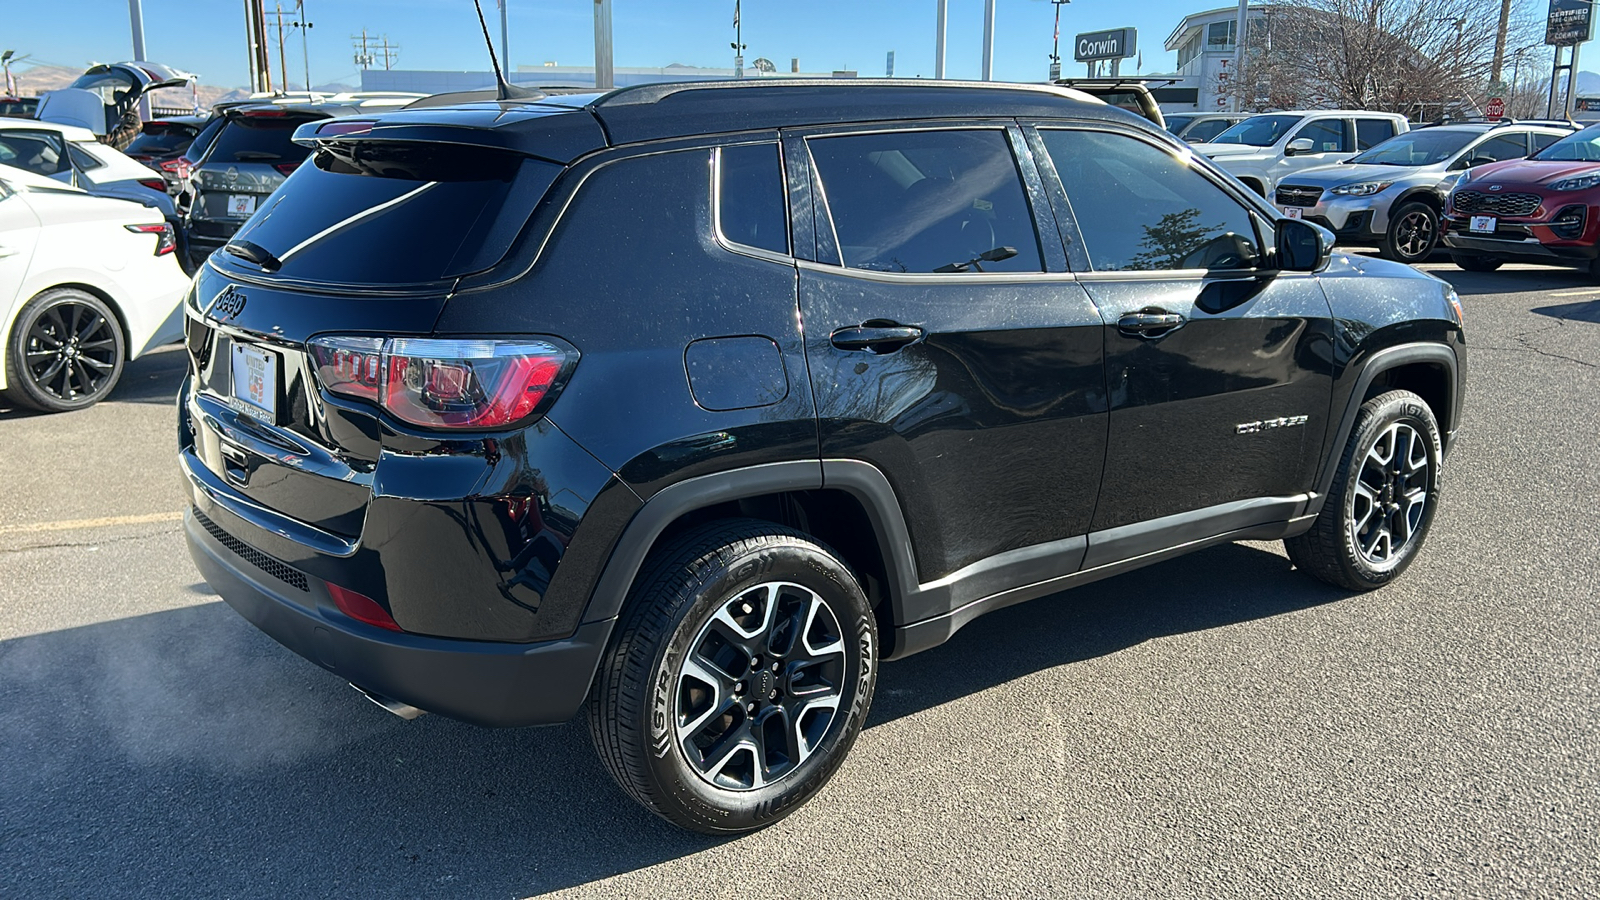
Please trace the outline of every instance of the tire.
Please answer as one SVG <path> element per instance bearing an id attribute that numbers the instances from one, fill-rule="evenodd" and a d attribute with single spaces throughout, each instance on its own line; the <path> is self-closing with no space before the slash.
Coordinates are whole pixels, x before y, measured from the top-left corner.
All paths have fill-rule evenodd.
<path id="1" fill-rule="evenodd" d="M 40 293 L 23 306 L 13 324 L 9 345 L 5 349 L 6 399 L 16 405 L 47 412 L 61 412 L 87 408 L 102 399 L 114 389 L 125 367 L 127 352 L 122 327 L 114 312 L 101 299 L 76 288 L 56 288 Z"/>
<path id="2" fill-rule="evenodd" d="M 1474 255 L 1455 253 L 1451 253 L 1451 259 L 1454 264 L 1465 271 L 1485 273 L 1494 271 L 1502 266 L 1503 261 Z"/>
<path id="3" fill-rule="evenodd" d="M 1408 264 L 1425 262 L 1439 244 L 1439 216 L 1436 210 L 1425 202 L 1413 201 L 1404 204 L 1392 211 L 1388 227 L 1380 245 L 1380 254 L 1385 258 Z"/>
<path id="4" fill-rule="evenodd" d="M 1427 404 L 1413 392 L 1396 390 L 1375 397 L 1362 404 L 1322 510 L 1307 533 L 1284 541 L 1290 560 L 1303 571 L 1329 584 L 1355 591 L 1369 591 L 1393 581 L 1408 567 L 1423 545 L 1438 505 L 1442 446 L 1436 419 Z"/>
<path id="5" fill-rule="evenodd" d="M 788 815 L 821 790 L 848 753 L 868 713 L 876 681 L 878 640 L 872 609 L 852 572 L 827 548 L 799 532 L 765 521 L 738 518 L 693 529 L 653 552 L 636 579 L 608 654 L 601 665 L 588 708 L 589 731 L 604 766 L 626 793 L 653 812 L 680 827 L 713 835 L 737 834 L 765 827 Z"/>

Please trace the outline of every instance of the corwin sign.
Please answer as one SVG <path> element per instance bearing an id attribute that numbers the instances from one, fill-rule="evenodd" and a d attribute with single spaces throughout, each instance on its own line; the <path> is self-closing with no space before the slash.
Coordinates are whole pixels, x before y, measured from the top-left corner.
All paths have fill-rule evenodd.
<path id="1" fill-rule="evenodd" d="M 1588 0 L 1550 0 L 1546 34 L 1544 43 L 1548 45 L 1563 46 L 1576 45 L 1590 40 L 1592 35 L 1592 3 Z"/>
<path id="2" fill-rule="evenodd" d="M 1077 35 L 1074 42 L 1074 57 L 1076 61 L 1086 62 L 1128 58 L 1133 57 L 1136 51 L 1136 28 L 1129 27 L 1118 29 Z"/>

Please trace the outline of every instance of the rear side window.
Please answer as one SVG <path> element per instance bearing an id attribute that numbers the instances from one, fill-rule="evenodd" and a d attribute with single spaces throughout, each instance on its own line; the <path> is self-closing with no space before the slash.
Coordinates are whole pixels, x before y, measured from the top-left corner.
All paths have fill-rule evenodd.
<path id="1" fill-rule="evenodd" d="M 1224 119 L 1213 119 L 1200 122 L 1184 135 L 1184 140 L 1193 143 L 1209 142 L 1234 124 Z"/>
<path id="2" fill-rule="evenodd" d="M 1355 120 L 1358 150 L 1365 150 L 1394 136 L 1396 132 L 1394 123 L 1386 119 L 1359 119 Z"/>
<path id="3" fill-rule="evenodd" d="M 1093 268 L 1098 271 L 1214 269 L 1240 269 L 1255 266 L 1261 252 L 1249 211 L 1211 181 L 1174 154 L 1133 137 L 1117 133 L 1052 129 L 1039 132 L 1065 189 Z"/>
<path id="4" fill-rule="evenodd" d="M 88 171 L 102 167 L 104 163 L 87 151 L 74 144 L 68 144 L 68 150 L 71 161 L 79 170 Z"/>
<path id="5" fill-rule="evenodd" d="M 291 175 L 234 237 L 233 242 L 251 242 L 279 259 L 281 276 L 322 283 L 399 285 L 440 281 L 489 268 L 503 257 L 562 166 L 502 151 L 454 145 L 392 142 L 340 142 L 336 149 L 322 149 Z"/>
<path id="6" fill-rule="evenodd" d="M 294 144 L 291 139 L 295 128 L 309 120 L 303 117 L 268 117 L 247 116 L 230 119 L 218 135 L 208 162 L 229 163 L 273 163 L 305 159 L 308 149 Z"/>
<path id="7" fill-rule="evenodd" d="M 789 254 L 788 222 L 784 180 L 778 148 L 774 143 L 719 148 L 718 220 L 722 235 L 731 242 L 782 254 Z"/>
<path id="8" fill-rule="evenodd" d="M 1469 153 L 1472 159 L 1482 158 L 1491 161 L 1501 161 L 1521 158 L 1528 154 L 1524 135 L 1513 134 L 1497 136 L 1480 144 Z"/>
<path id="9" fill-rule="evenodd" d="M 199 161 L 201 157 L 214 142 L 227 120 L 219 115 L 207 122 L 200 130 L 190 145 L 184 153 L 185 157 L 193 161 Z"/>
<path id="10" fill-rule="evenodd" d="M 1533 152 L 1537 152 L 1541 151 L 1560 138 L 1561 136 L 1544 133 L 1533 133 L 1531 136 L 1533 144 Z"/>
<path id="11" fill-rule="evenodd" d="M 1041 272 L 1042 262 L 1034 224 L 1017 165 L 1004 132 L 997 130 L 920 131 L 814 138 L 807 142 L 821 180 L 845 267 L 903 273 Z"/>
<path id="12" fill-rule="evenodd" d="M 62 171 L 66 168 L 64 155 L 59 141 L 52 136 L 29 132 L 9 131 L 0 132 L 0 164 L 11 166 L 39 175 L 52 175 Z"/>

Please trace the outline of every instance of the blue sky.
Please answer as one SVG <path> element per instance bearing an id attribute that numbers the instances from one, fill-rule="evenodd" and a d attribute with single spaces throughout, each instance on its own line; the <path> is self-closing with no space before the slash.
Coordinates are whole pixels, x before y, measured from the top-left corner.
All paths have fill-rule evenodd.
<path id="1" fill-rule="evenodd" d="M 803 72 L 852 68 L 864 75 L 882 75 L 886 51 L 895 50 L 897 76 L 933 75 L 935 0 L 744 0 L 742 8 L 747 60 L 765 55 L 786 71 L 790 57 L 799 57 Z M 358 81 L 349 34 L 385 34 L 401 46 L 398 67 L 422 69 L 487 69 L 487 60 L 470 0 L 307 0 L 312 83 Z M 612 0 L 616 66 L 660 66 L 674 62 L 707 66 L 732 66 L 732 0 Z M 79 67 L 91 61 L 118 61 L 131 56 L 127 0 L 59 0 L 55 3 L 7 2 L 0 45 L 47 63 Z M 151 59 L 201 74 L 203 83 L 231 87 L 248 84 L 242 0 L 144 0 L 146 42 Z M 1070 39 L 1074 33 L 1127 26 L 1137 27 L 1145 71 L 1170 71 L 1176 61 L 1161 45 L 1184 14 L 1228 4 L 1225 0 L 1076 0 L 1062 9 L 1063 54 L 1067 74 L 1082 74 L 1083 66 L 1071 62 Z M 512 63 L 532 66 L 551 59 L 568 66 L 593 64 L 592 0 L 510 0 Z M 1053 11 L 1049 0 L 997 0 L 995 78 L 1010 80 L 1042 80 L 1047 73 Z M 947 76 L 976 78 L 980 73 L 983 0 L 949 0 Z M 299 38 L 288 39 L 288 69 L 297 83 L 301 66 Z M 497 36 L 495 0 L 482 0 Z"/>

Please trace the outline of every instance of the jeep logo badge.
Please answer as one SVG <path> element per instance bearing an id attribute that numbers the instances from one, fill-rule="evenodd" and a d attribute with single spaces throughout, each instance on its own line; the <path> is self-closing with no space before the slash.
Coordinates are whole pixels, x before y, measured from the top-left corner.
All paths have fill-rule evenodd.
<path id="1" fill-rule="evenodd" d="M 243 310 L 247 299 L 244 293 L 234 285 L 230 285 L 219 294 L 213 302 L 209 311 L 210 316 L 217 321 L 222 321 L 234 318 Z"/>

